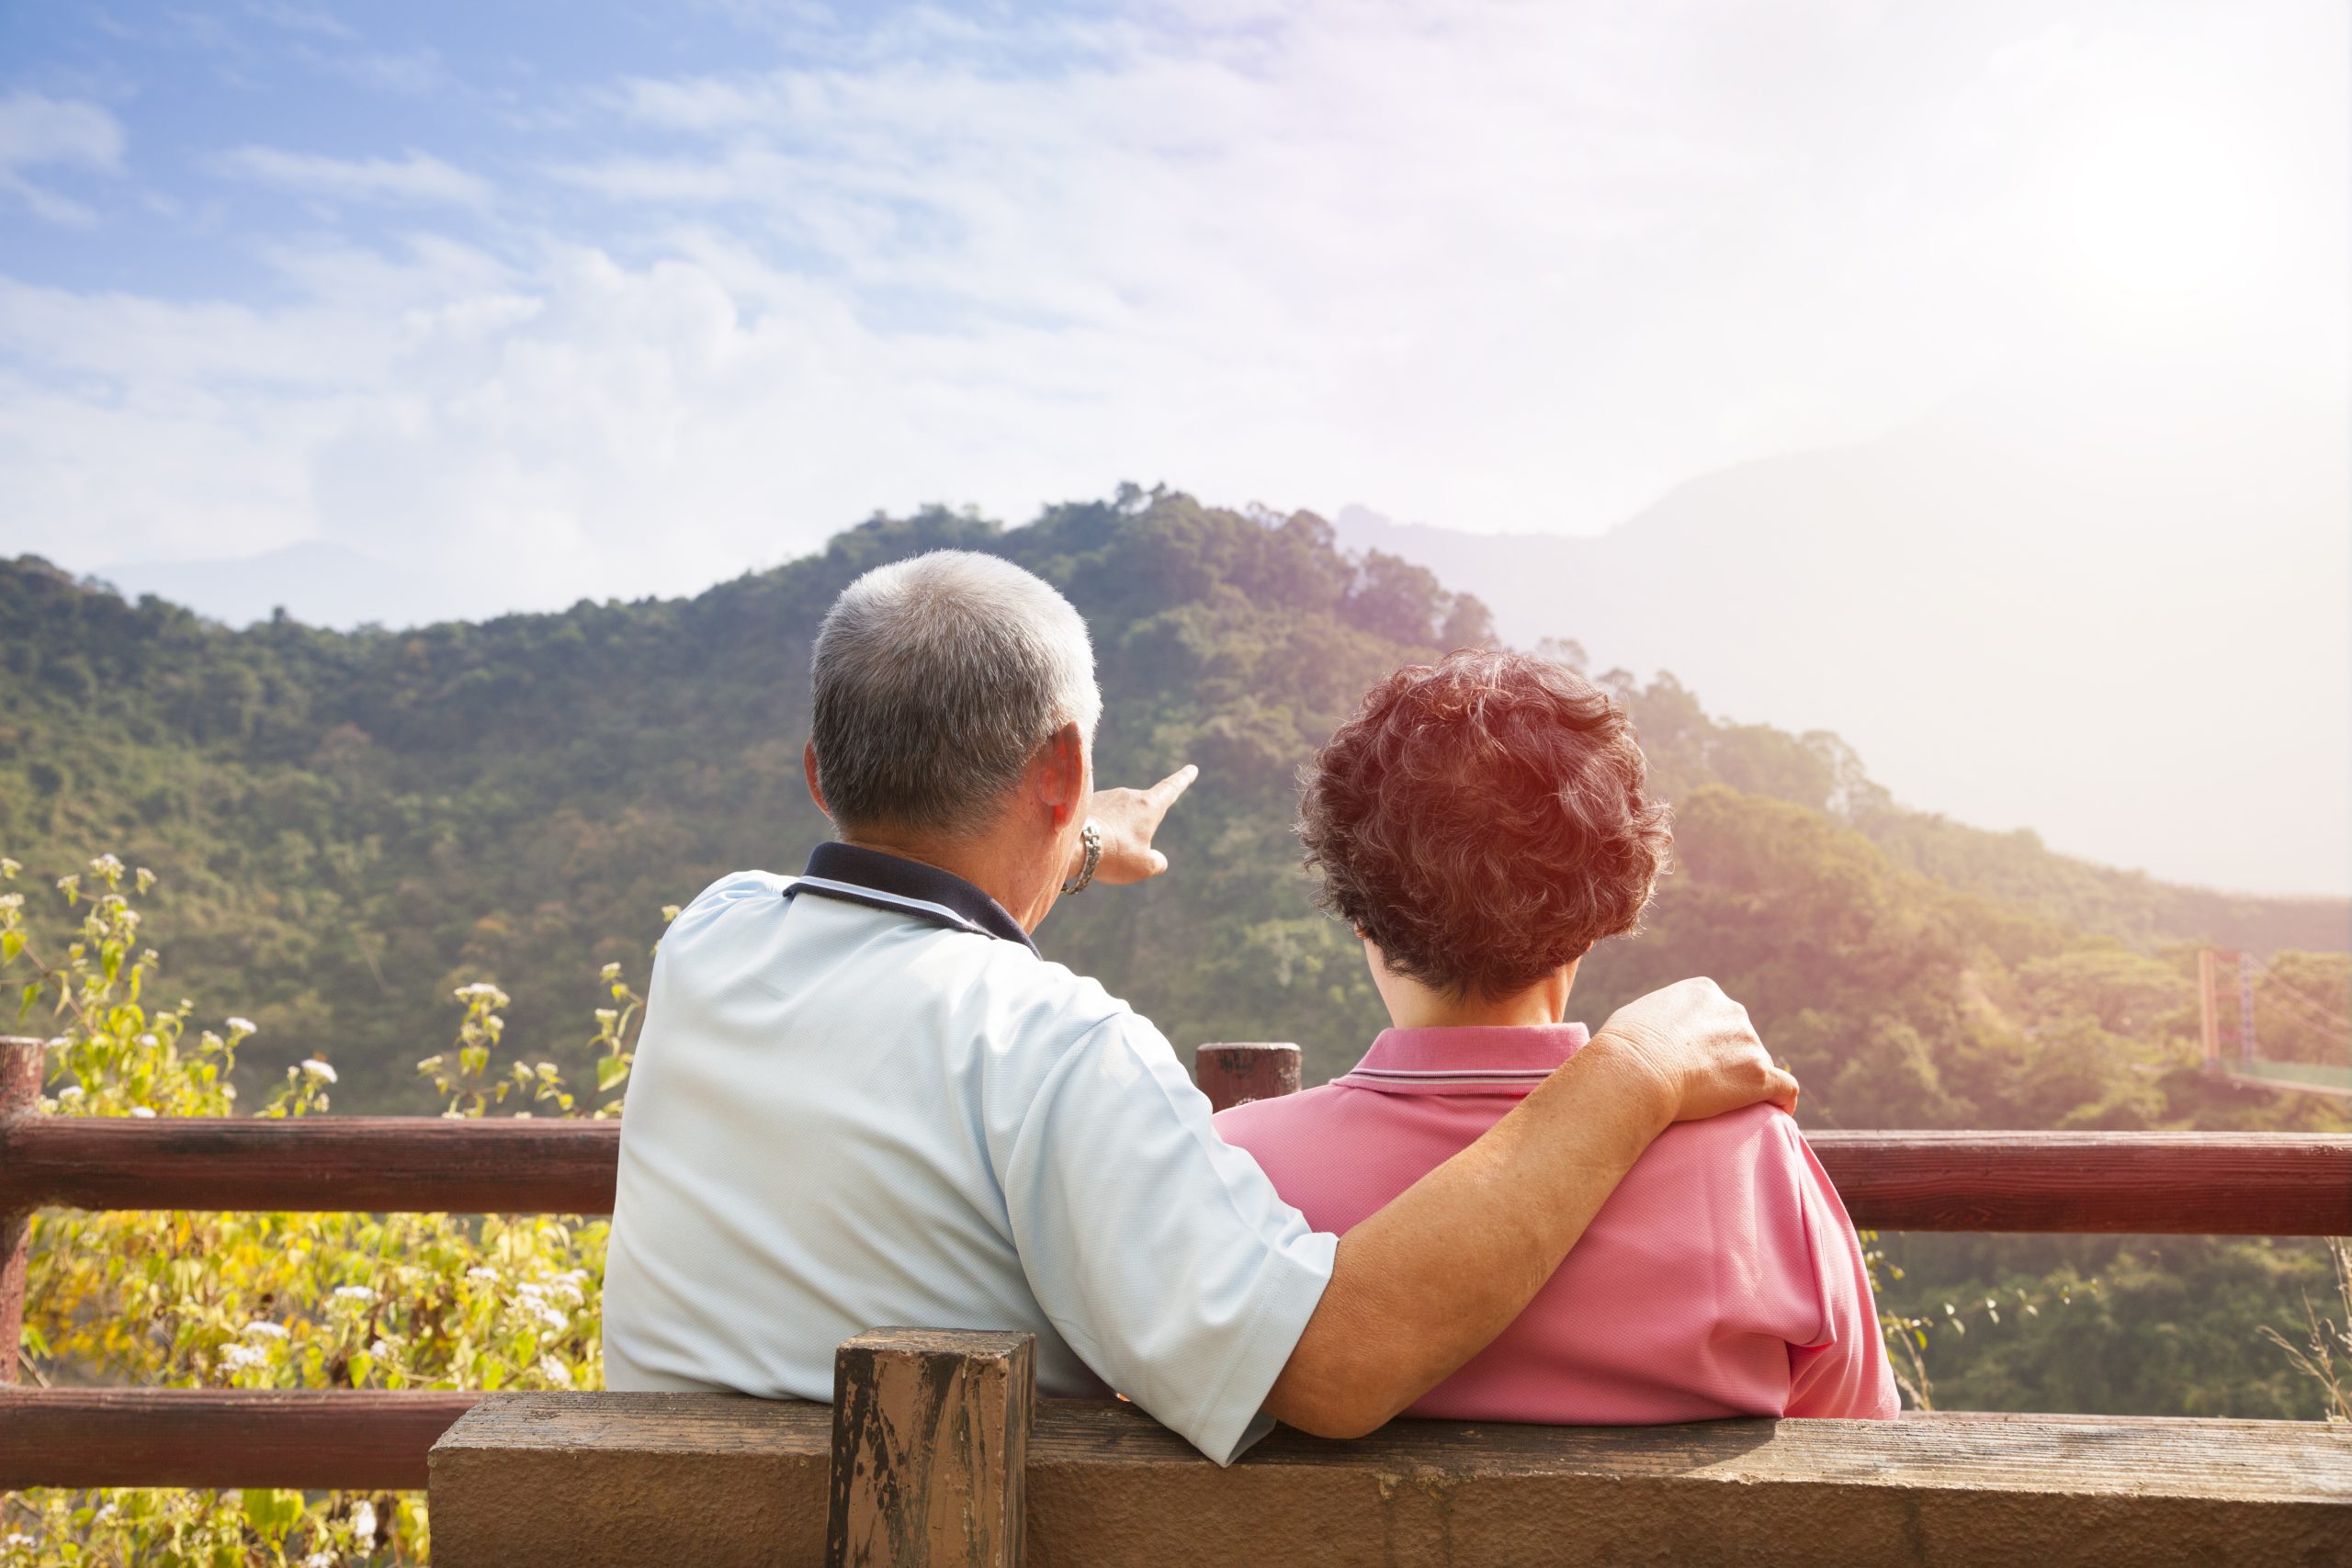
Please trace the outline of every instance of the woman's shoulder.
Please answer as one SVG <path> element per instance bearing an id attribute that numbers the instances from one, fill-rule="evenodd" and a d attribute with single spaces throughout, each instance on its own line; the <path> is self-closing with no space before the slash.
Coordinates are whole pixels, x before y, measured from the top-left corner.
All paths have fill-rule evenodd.
<path id="1" fill-rule="evenodd" d="M 1758 1103 L 1707 1120 L 1676 1122 L 1657 1139 L 1652 1148 L 1670 1146 L 1695 1154 L 1726 1155 L 1737 1150 L 1752 1149 L 1759 1153 L 1793 1155 L 1802 1144 L 1802 1134 L 1792 1116 L 1773 1104 Z"/>
<path id="2" fill-rule="evenodd" d="M 1628 1183 L 1690 1189 L 1745 1188 L 1760 1197 L 1794 1199 L 1811 1179 L 1814 1164 L 1794 1118 L 1774 1105 L 1759 1104 L 1707 1120 L 1675 1123 L 1657 1139 L 1627 1179 Z"/>

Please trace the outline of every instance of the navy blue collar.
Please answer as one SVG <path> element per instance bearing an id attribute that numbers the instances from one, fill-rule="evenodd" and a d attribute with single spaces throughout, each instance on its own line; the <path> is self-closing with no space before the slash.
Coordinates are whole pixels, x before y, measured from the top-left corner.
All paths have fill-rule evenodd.
<path id="1" fill-rule="evenodd" d="M 820 844 L 810 853 L 803 874 L 784 890 L 787 898 L 803 892 L 908 914 L 949 929 L 963 930 L 1020 943 L 1035 953 L 1037 950 L 1028 932 L 983 889 L 943 869 L 872 849 L 835 841 Z"/>

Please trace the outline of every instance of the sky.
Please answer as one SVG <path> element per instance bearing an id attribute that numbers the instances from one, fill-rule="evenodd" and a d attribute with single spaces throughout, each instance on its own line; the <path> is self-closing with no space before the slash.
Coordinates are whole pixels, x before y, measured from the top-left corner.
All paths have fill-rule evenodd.
<path id="1" fill-rule="evenodd" d="M 0 0 L 0 549 L 120 574 L 335 546 L 346 601 L 399 592 L 463 615 L 678 592 L 793 558 L 870 513 L 944 501 L 1019 523 L 1046 503 L 1163 480 L 1217 502 L 1379 513 L 1464 530 L 1598 533 L 1727 465 L 1871 438 L 1993 386 L 2042 384 L 2049 364 L 2264 388 L 2326 418 L 2342 400 L 2347 348 L 2346 7 L 2329 2 L 1776 0 L 1774 4 L 1259 3 L 948 6 L 597 3 L 322 7 L 279 0 L 66 7 Z"/>

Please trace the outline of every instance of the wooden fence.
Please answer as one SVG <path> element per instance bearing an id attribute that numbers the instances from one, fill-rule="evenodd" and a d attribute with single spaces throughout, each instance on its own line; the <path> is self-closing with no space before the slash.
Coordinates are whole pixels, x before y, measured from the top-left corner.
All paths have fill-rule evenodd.
<path id="1" fill-rule="evenodd" d="M 619 1141 L 616 1123 L 578 1121 L 446 1121 L 427 1118 L 175 1119 L 53 1118 L 36 1115 L 39 1043 L 0 1040 L 0 1382 L 14 1383 L 24 1290 L 26 1219 L 35 1208 L 603 1213 L 611 1211 Z M 2352 1135 L 2283 1134 L 1826 1132 L 1809 1135 L 1858 1224 L 1868 1229 L 2322 1235 L 2352 1234 Z M 413 1488 L 424 1484 L 431 1440 L 479 1398 L 466 1392 L 140 1390 L 32 1390 L 0 1388 L 0 1485 L 163 1485 Z M 1224 1102 L 1296 1088 L 1295 1047 L 1202 1046 L 1195 1075 Z"/>

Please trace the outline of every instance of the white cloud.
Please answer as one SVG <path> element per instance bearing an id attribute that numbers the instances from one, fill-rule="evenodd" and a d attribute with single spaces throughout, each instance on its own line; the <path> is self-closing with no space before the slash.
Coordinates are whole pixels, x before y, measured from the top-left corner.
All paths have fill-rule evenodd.
<path id="1" fill-rule="evenodd" d="M 413 149 L 399 158 L 380 157 L 347 159 L 261 146 L 245 146 L 215 155 L 208 163 L 214 173 L 333 201 L 452 206 L 481 209 L 490 206 L 495 193 L 488 181 Z"/>
<path id="2" fill-rule="evenodd" d="M 55 98 L 38 92 L 20 90 L 0 97 L 0 193 L 16 197 L 37 216 L 49 221 L 77 224 L 91 221 L 94 215 L 85 205 L 58 194 L 28 177 L 27 171 L 64 167 L 111 173 L 119 168 L 124 143 L 122 125 L 107 108 L 87 100 Z"/>

